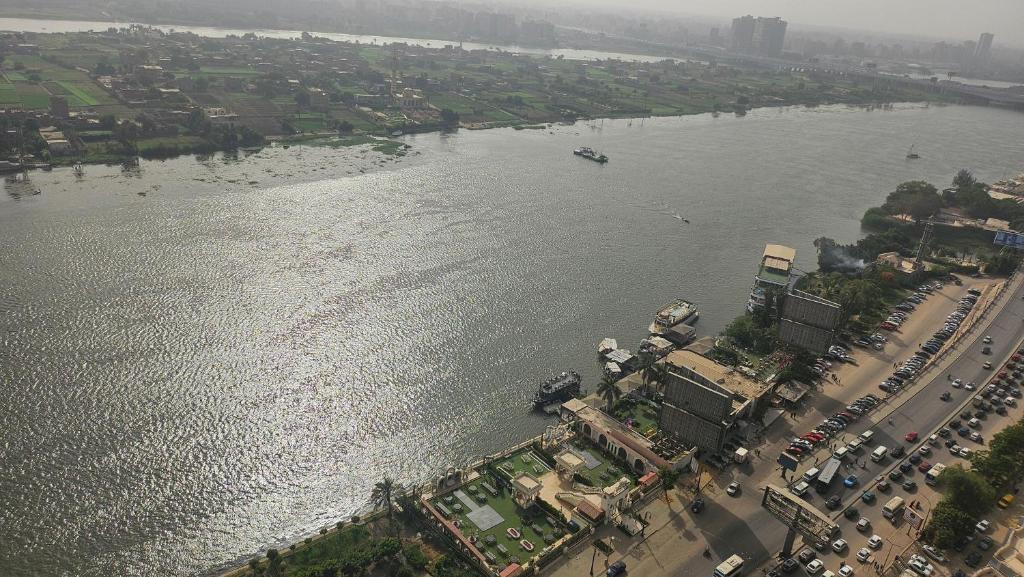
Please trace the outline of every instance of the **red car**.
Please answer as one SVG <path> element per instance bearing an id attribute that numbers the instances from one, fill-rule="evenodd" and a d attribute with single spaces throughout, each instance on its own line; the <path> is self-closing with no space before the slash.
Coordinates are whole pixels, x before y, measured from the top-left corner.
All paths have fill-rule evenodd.
<path id="1" fill-rule="evenodd" d="M 799 438 L 803 440 L 814 444 L 815 444 L 819 442 L 819 440 L 813 436 L 809 435 L 805 435 Z"/>
<path id="2" fill-rule="evenodd" d="M 881 328 L 885 330 L 891 331 L 895 330 L 896 326 L 896 325 L 890 322 L 886 321 L 881 324 L 880 327 Z"/>
<path id="3" fill-rule="evenodd" d="M 814 439 L 815 441 L 819 442 L 825 440 L 825 436 L 818 433 L 810 432 L 809 432 L 804 436 L 806 437 L 810 437 Z"/>
<path id="4" fill-rule="evenodd" d="M 918 472 L 924 473 L 928 472 L 931 468 L 931 464 L 927 461 L 922 461 L 916 468 L 920 471 Z"/>
<path id="5" fill-rule="evenodd" d="M 1018 362 L 1024 359 L 1024 356 L 1023 356 L 1019 354 L 1014 354 L 1011 358 L 1012 361 Z"/>
<path id="6" fill-rule="evenodd" d="M 905 440 L 912 443 L 918 439 L 918 433 L 916 432 L 908 432 L 905 436 Z"/>

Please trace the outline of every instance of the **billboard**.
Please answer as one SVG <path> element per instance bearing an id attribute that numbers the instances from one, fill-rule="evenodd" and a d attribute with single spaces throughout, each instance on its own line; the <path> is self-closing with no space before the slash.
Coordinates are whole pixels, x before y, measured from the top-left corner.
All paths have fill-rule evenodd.
<path id="1" fill-rule="evenodd" d="M 1024 234 L 1020 234 L 1008 231 L 997 231 L 994 237 L 993 244 L 1019 249 L 1024 249 Z"/>
<path id="2" fill-rule="evenodd" d="M 779 330 L 779 337 L 783 342 L 803 348 L 818 354 L 824 354 L 832 343 L 834 335 L 834 331 L 800 323 L 784 318 L 780 321 Z"/>
<path id="3" fill-rule="evenodd" d="M 803 536 L 806 542 L 828 542 L 836 524 L 830 518 L 802 499 L 777 486 L 769 484 L 765 487 L 762 505 L 769 513 L 778 519 L 790 529 Z"/>
<path id="4" fill-rule="evenodd" d="M 777 462 L 784 468 L 791 471 L 796 471 L 798 465 L 798 461 L 793 457 L 789 455 L 784 453 L 780 453 Z"/>
<path id="5" fill-rule="evenodd" d="M 793 289 L 784 299 L 782 310 L 782 318 L 791 320 L 798 323 L 815 327 L 832 330 L 838 326 L 842 316 L 842 310 L 839 304 Z"/>
<path id="6" fill-rule="evenodd" d="M 916 529 L 920 529 L 921 523 L 922 525 L 923 518 L 910 507 L 905 507 L 903 519 L 908 522 L 912 526 Z"/>

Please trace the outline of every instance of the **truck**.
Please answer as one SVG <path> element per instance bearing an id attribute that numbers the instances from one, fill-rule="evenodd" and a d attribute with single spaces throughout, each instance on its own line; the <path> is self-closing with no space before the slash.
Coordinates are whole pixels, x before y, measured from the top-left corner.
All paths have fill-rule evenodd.
<path id="1" fill-rule="evenodd" d="M 831 458 L 821 467 L 821 471 L 816 480 L 816 490 L 819 494 L 823 494 L 828 491 L 833 480 L 839 472 L 841 465 L 841 461 L 835 458 Z"/>

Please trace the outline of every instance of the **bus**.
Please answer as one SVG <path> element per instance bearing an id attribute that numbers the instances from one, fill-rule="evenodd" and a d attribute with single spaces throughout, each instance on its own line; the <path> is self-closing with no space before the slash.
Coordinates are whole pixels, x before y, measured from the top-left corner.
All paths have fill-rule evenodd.
<path id="1" fill-rule="evenodd" d="M 738 555 L 734 554 L 721 563 L 714 571 L 714 577 L 741 577 L 744 562 L 743 558 Z"/>
<path id="2" fill-rule="evenodd" d="M 925 475 L 925 480 L 926 484 L 930 486 L 936 486 L 939 475 L 945 470 L 946 466 L 941 463 L 936 463 L 929 469 Z"/>
<path id="3" fill-rule="evenodd" d="M 821 471 L 816 480 L 816 490 L 819 494 L 823 494 L 827 492 L 833 480 L 838 473 L 841 465 L 841 461 L 835 458 L 831 458 L 821 467 Z"/>
<path id="4" fill-rule="evenodd" d="M 905 506 L 905 500 L 901 497 L 897 496 L 892 498 L 883 506 L 882 511 L 884 517 L 890 519 L 895 523 L 896 521 L 901 515 Z"/>

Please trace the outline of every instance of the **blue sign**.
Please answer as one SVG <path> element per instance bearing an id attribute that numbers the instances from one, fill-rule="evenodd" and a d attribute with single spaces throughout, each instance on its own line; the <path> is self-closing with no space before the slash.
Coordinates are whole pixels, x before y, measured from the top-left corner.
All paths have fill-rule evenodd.
<path id="1" fill-rule="evenodd" d="M 1007 231 L 996 231 L 994 238 L 994 244 L 1019 249 L 1024 249 L 1024 235 Z"/>
<path id="2" fill-rule="evenodd" d="M 777 462 L 784 468 L 792 471 L 796 471 L 798 464 L 796 459 L 784 453 L 780 454 Z"/>

